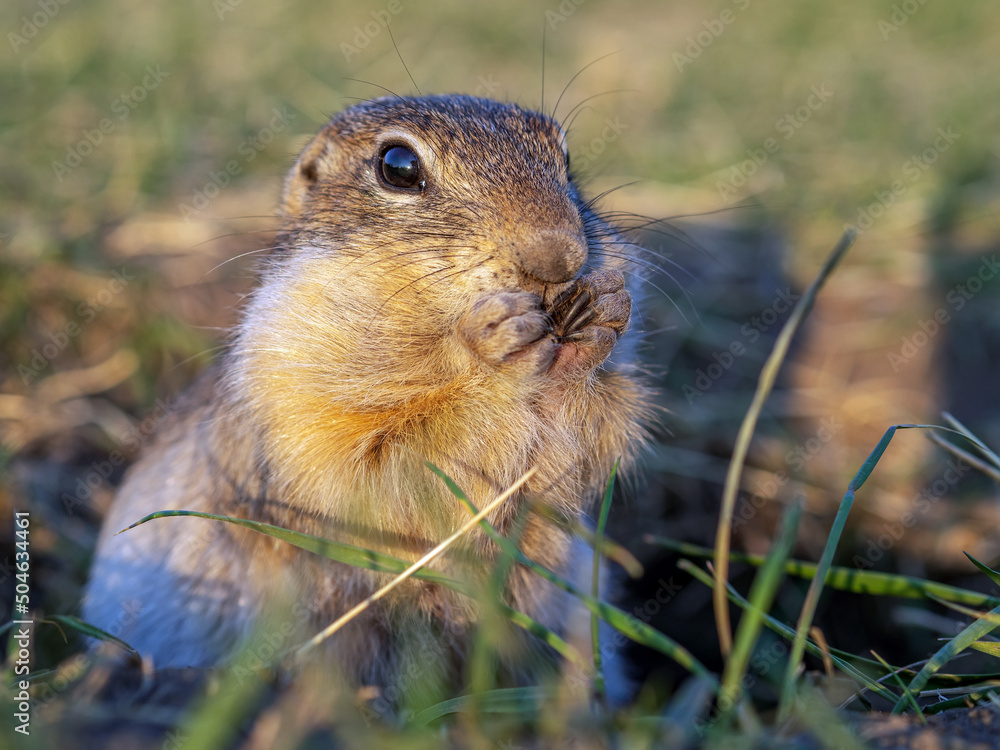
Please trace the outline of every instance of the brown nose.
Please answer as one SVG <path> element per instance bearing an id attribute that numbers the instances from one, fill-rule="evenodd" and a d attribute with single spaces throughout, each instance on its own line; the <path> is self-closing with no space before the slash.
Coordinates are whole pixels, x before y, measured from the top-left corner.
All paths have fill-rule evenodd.
<path id="1" fill-rule="evenodd" d="M 587 259 L 587 245 L 583 238 L 575 234 L 559 230 L 539 230 L 524 243 L 514 247 L 514 257 L 519 267 L 528 274 L 541 281 L 551 283 L 565 282 L 573 278 Z"/>

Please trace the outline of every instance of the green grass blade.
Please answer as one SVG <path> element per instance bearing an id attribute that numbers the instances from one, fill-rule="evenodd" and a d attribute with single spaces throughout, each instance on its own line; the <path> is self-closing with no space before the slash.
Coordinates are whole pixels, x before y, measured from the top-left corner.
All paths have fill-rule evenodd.
<path id="1" fill-rule="evenodd" d="M 879 459 L 870 457 L 871 467 L 863 477 L 860 472 L 852 481 L 842 500 L 817 567 L 816 574 L 811 581 L 801 609 L 796 629 L 796 634 L 786 668 L 779 708 L 779 721 L 789 716 L 795 696 L 795 686 L 798 669 L 804 654 L 806 634 L 811 626 L 824 584 L 854 500 L 855 491 L 862 485 Z M 875 452 L 880 458 L 895 431 L 892 427 L 883 438 L 884 444 L 880 443 Z M 866 468 L 869 462 L 862 469 Z"/>
<path id="2" fill-rule="evenodd" d="M 472 515 L 476 515 L 478 510 L 452 478 L 431 462 L 426 461 L 425 465 L 444 482 L 451 493 L 465 505 Z M 492 529 L 492 525 L 487 523 L 482 525 L 489 525 Z"/>
<path id="3" fill-rule="evenodd" d="M 891 702 L 895 701 L 897 697 L 880 684 L 874 681 L 867 675 L 854 667 L 844 658 L 831 651 L 831 657 L 835 665 L 844 673 L 869 690 Z M 716 584 L 713 577 L 687 560 L 680 560 L 677 566 L 687 572 L 702 583 L 711 588 Z M 777 633 L 790 642 L 794 639 L 795 632 L 792 628 L 769 615 L 764 615 L 764 623 L 768 628 Z M 727 585 L 727 593 L 728 599 L 743 609 L 749 608 L 749 602 L 731 587 Z M 822 659 L 823 651 L 810 640 L 806 640 L 806 650 Z"/>
<path id="4" fill-rule="evenodd" d="M 902 695 L 906 698 L 920 719 L 922 724 L 926 725 L 926 720 L 918 703 L 912 693 L 907 690 L 898 671 L 891 668 L 889 664 L 879 655 L 875 651 L 871 651 L 873 655 L 892 677 L 894 681 L 901 690 Z"/>
<path id="5" fill-rule="evenodd" d="M 578 599 L 590 612 L 598 615 L 614 628 L 636 642 L 663 653 L 692 673 L 714 679 L 713 675 L 685 648 L 654 628 L 608 603 L 598 600 L 544 566 L 529 558 L 515 545 L 495 529 L 486 518 L 479 522 L 484 531 L 504 553 L 554 585 Z M 451 479 L 438 468 L 428 463 L 428 467 L 443 480 L 451 491 L 468 506 L 473 513 L 479 512 Z"/>
<path id="6" fill-rule="evenodd" d="M 733 705 L 739 701 L 742 693 L 741 684 L 763 624 L 763 617 L 769 610 L 783 577 L 783 568 L 795 542 L 804 503 L 802 496 L 796 496 L 794 502 L 785 509 L 779 534 L 767 556 L 767 560 L 755 576 L 749 596 L 749 605 L 740 620 L 737 630 L 733 650 L 726 661 L 722 682 L 722 697 Z"/>
<path id="7" fill-rule="evenodd" d="M 599 518 L 595 534 L 591 595 L 596 599 L 600 598 L 599 582 L 601 565 L 601 555 L 600 551 L 609 514 L 615 481 L 620 461 L 616 460 L 608 480 L 602 501 Z M 594 691 L 599 700 L 603 700 L 605 696 L 605 686 L 599 634 L 600 618 L 593 612 L 591 618 L 591 632 L 594 672 Z"/>
<path id="8" fill-rule="evenodd" d="M 1000 573 L 982 563 L 966 552 L 965 555 L 980 571 L 987 575 L 994 584 L 1000 586 Z"/>
<path id="9" fill-rule="evenodd" d="M 379 572 L 400 574 L 413 564 L 392 556 L 355 546 L 293 531 L 269 524 L 231 517 L 194 511 L 178 510 L 168 510 L 150 514 L 118 533 L 122 533 L 154 519 L 169 517 L 195 517 L 226 522 L 265 534 L 326 558 L 353 566 Z M 471 596 L 471 590 L 466 584 L 439 572 L 425 568 L 415 573 L 413 577 L 443 585 Z"/>
<path id="10" fill-rule="evenodd" d="M 192 511 L 161 511 L 147 516 L 123 531 L 133 528 L 156 518 L 192 516 L 227 522 L 266 534 L 332 560 L 375 571 L 398 574 L 410 567 L 411 563 L 389 555 L 289 530 L 259 522 Z M 578 663 L 586 663 L 579 652 L 558 635 L 527 615 L 511 608 L 501 605 L 500 610 L 511 622 L 538 637 L 563 656 Z M 474 596 L 472 589 L 466 584 L 441 573 L 425 568 L 415 573 L 413 577 L 443 585 L 469 596 Z M 94 633 L 83 631 L 95 637 L 117 641 L 130 650 L 130 646 L 93 627 Z"/>
<path id="11" fill-rule="evenodd" d="M 711 682 L 701 677 L 690 677 L 680 687 L 672 697 L 666 709 L 658 719 L 662 747 L 696 747 L 699 731 L 703 732 L 704 719 L 710 711 L 712 698 L 715 691 Z"/>
<path id="12" fill-rule="evenodd" d="M 486 713 L 515 714 L 522 718 L 537 714 L 541 705 L 546 699 L 554 696 L 554 691 L 550 688 L 534 686 L 535 687 L 502 688 L 489 691 L 479 695 L 464 695 L 437 703 L 417 713 L 410 719 L 410 723 L 417 726 L 425 726 L 448 715 L 464 712 L 475 704 Z"/>
<path id="13" fill-rule="evenodd" d="M 977 641 L 971 644 L 970 643 L 970 648 L 994 657 L 1000 657 L 1000 642 L 992 641 Z"/>
<path id="14" fill-rule="evenodd" d="M 589 662 L 578 650 L 553 631 L 539 623 L 528 615 L 506 605 L 499 604 L 499 611 L 512 622 L 538 638 L 551 647 L 564 658 L 584 667 L 589 667 Z"/>
<path id="15" fill-rule="evenodd" d="M 978 618 L 985 619 L 997 625 L 1000 625 L 1000 615 L 993 612 L 983 612 L 971 609 L 954 603 L 938 600 L 939 603 L 951 609 L 959 612 L 973 618 Z"/>
<path id="16" fill-rule="evenodd" d="M 114 643 L 133 655 L 138 656 L 138 652 L 126 642 L 117 637 L 74 616 L 60 615 L 50 615 L 41 622 L 50 621 L 63 625 L 84 635 L 101 640 Z"/>
<path id="17" fill-rule="evenodd" d="M 239 735 L 241 726 L 251 714 L 258 710 L 259 697 L 266 689 L 264 682 L 255 671 L 242 668 L 237 664 L 226 670 L 217 691 L 205 697 L 199 707 L 188 717 L 183 733 L 183 750 L 212 750 L 232 746 Z"/>
<path id="18" fill-rule="evenodd" d="M 510 572 L 514 564 L 509 557 L 501 555 L 494 563 L 494 568 L 488 578 L 484 591 L 478 602 L 480 609 L 474 641 L 466 665 L 468 677 L 469 692 L 473 695 L 483 694 L 497 687 L 496 683 L 497 669 L 497 654 L 496 643 L 503 637 L 496 627 L 498 616 L 504 616 L 510 621 L 515 610 L 503 606 L 503 595 Z M 527 518 L 528 509 L 522 505 L 513 519 L 510 535 L 515 542 L 521 538 Z M 473 706 L 473 713 L 478 713 L 477 708 Z"/>
<path id="19" fill-rule="evenodd" d="M 580 537 L 590 546 L 599 551 L 602 557 L 620 566 L 630 578 L 637 580 L 643 577 L 644 568 L 637 558 L 628 549 L 603 534 L 599 540 L 594 532 L 579 523 L 574 523 L 571 528 L 574 534 Z"/>
<path id="20" fill-rule="evenodd" d="M 931 715 L 955 708 L 968 709 L 970 705 L 1000 698 L 1000 687 L 992 690 L 972 691 L 963 695 L 958 697 L 937 702 L 929 706 L 923 708 L 924 715 Z"/>
<path id="21" fill-rule="evenodd" d="M 723 654 L 728 655 L 732 645 L 732 636 L 726 599 L 726 586 L 733 514 L 744 463 L 757 422 L 764 405 L 773 388 L 779 369 L 787 354 L 791 341 L 799 326 L 810 310 L 821 287 L 856 238 L 856 232 L 848 228 L 831 252 L 816 278 L 797 303 L 781 330 L 762 369 L 752 402 L 741 424 L 726 477 L 716 536 L 714 564 L 716 585 L 713 589 L 714 604 L 719 641 Z"/>
<path id="22" fill-rule="evenodd" d="M 998 627 L 998 621 L 992 618 L 1000 614 L 999 606 L 985 616 L 973 622 L 936 652 L 907 686 L 907 690 L 913 694 L 920 694 L 930 677 L 949 661 L 974 643 L 980 640 Z M 905 696 L 898 699 L 892 710 L 893 713 L 900 713 L 908 702 Z"/>
<path id="23" fill-rule="evenodd" d="M 632 552 L 620 544 L 608 537 L 606 531 L 599 543 L 594 531 L 581 521 L 543 503 L 530 503 L 529 507 L 533 513 L 580 538 L 592 548 L 598 547 L 603 558 L 619 565 L 632 579 L 640 579 L 644 574 L 644 569 L 642 565 Z"/>
<path id="24" fill-rule="evenodd" d="M 992 607 L 1000 606 L 1000 598 L 988 596 L 982 593 L 903 575 L 861 570 L 831 565 L 826 576 L 825 585 L 830 588 L 855 593 L 915 599 L 934 597 L 945 601 L 974 606 Z M 690 557 L 711 559 L 715 552 L 709 548 L 656 536 L 648 535 L 645 541 Z M 786 574 L 807 579 L 815 578 L 818 567 L 815 563 L 792 560 L 785 563 Z M 730 556 L 730 561 L 759 566 L 765 562 L 765 556 L 733 552 Z"/>

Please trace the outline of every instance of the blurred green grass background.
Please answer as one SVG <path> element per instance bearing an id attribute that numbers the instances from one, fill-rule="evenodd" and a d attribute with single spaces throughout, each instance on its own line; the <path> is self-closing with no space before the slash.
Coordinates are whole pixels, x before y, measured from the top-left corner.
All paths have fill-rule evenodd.
<path id="1" fill-rule="evenodd" d="M 986 0 L 953 6 L 928 1 L 767 4 L 746 0 L 712 3 L 597 2 L 531 3 L 394 2 L 388 3 L 117 2 L 57 3 L 49 21 L 42 2 L 9 2 L 3 12 L 2 76 L 3 224 L 5 259 L 21 268 L 52 259 L 82 266 L 104 264 L 102 241 L 110 229 L 145 211 L 170 215 L 231 158 L 241 163 L 232 189 L 253 192 L 240 203 L 250 213 L 269 214 L 278 181 L 298 147 L 327 117 L 354 98 L 376 95 L 381 87 L 408 94 L 414 90 L 376 14 L 391 16 L 394 37 L 421 90 L 487 93 L 537 107 L 542 105 L 542 33 L 545 29 L 545 101 L 550 107 L 573 74 L 605 54 L 615 53 L 585 71 L 567 94 L 566 105 L 603 93 L 575 123 L 576 146 L 585 148 L 610 116 L 626 128 L 594 163 L 600 187 L 638 178 L 662 213 L 708 211 L 754 201 L 787 223 L 796 240 L 827 237 L 897 177 L 910 157 L 931 146 L 939 128 L 952 128 L 960 137 L 875 228 L 869 250 L 892 257 L 891 238 L 914 235 L 928 215 L 928 203 L 968 187 L 967 214 L 980 219 L 995 179 L 1000 101 L 997 48 L 1000 12 Z M 717 184 L 769 137 L 781 146 L 745 185 L 722 196 Z M 296 118 L 250 162 L 238 147 L 268 125 L 274 108 L 287 108 Z M 58 176 L 52 167 L 107 117 L 114 127 L 76 169 Z M 795 119 L 791 135 L 777 123 L 808 103 L 814 86 L 830 92 L 821 106 Z M 151 68 L 166 76 L 138 101 L 127 99 Z M 198 218 L 228 217 L 220 204 Z"/>
<path id="2" fill-rule="evenodd" d="M 834 414 L 846 427 L 810 466 L 810 511 L 828 511 L 853 472 L 890 423 L 929 420 L 961 390 L 985 440 L 1000 445 L 995 379 L 1000 291 L 989 286 L 958 322 L 898 372 L 887 358 L 1000 243 L 1000 7 L 990 0 L 849 2 L 556 2 L 315 2 L 79 0 L 12 0 L 0 9 L 0 392 L 0 439 L 23 477 L 0 489 L 6 505 L 18 506 L 74 485 L 80 468 L 122 446 L 156 399 L 178 393 L 219 346 L 251 281 L 252 257 L 238 258 L 268 244 L 283 175 L 299 150 L 330 115 L 359 98 L 415 91 L 400 55 L 422 93 L 472 92 L 551 111 L 565 90 L 557 115 L 573 114 L 570 147 L 591 195 L 625 185 L 602 201 L 605 208 L 656 217 L 689 216 L 693 225 L 751 226 L 782 238 L 784 272 L 801 287 L 847 223 L 873 219 L 819 300 L 807 339 L 787 370 L 798 393 L 792 416 L 817 419 Z M 915 439 L 896 445 L 867 489 L 872 534 L 900 514 L 920 481 L 930 448 Z M 995 535 L 977 533 L 998 514 L 979 507 L 953 528 L 931 515 L 909 537 L 927 561 L 948 568 L 964 548 L 987 560 L 1000 551 Z M 71 608 L 93 533 L 60 519 L 57 530 L 76 552 L 44 582 L 58 607 Z M 689 406 L 676 390 L 666 392 L 667 405 L 696 433 L 741 416 L 746 404 L 722 408 L 718 393 Z M 700 325 L 674 321 L 677 339 L 700 343 L 704 362 L 730 339 L 705 336 L 714 320 L 695 300 Z M 756 471 L 780 468 L 787 445 L 761 440 Z M 681 267 L 705 264 L 710 247 L 674 258 Z M 114 489 L 110 484 L 97 491 L 97 516 Z M 744 540 L 755 552 L 767 547 L 765 535 Z M 967 376 L 946 372 L 945 350 Z M 399 55 L 380 20 L 388 16 Z"/>
<path id="3" fill-rule="evenodd" d="M 790 237 L 792 271 L 803 279 L 844 222 L 853 222 L 896 179 L 904 180 L 906 190 L 862 238 L 852 260 L 878 267 L 886 274 L 917 280 L 929 270 L 921 238 L 932 220 L 948 222 L 974 238 L 995 236 L 1000 110 L 1000 10 L 986 0 L 956 6 L 915 0 L 899 3 L 626 2 L 390 3 L 116 2 L 11 2 L 0 12 L 7 39 L 0 47 L 0 150 L 0 237 L 3 267 L 0 343 L 14 362 L 29 357 L 38 326 L 35 271 L 51 265 L 101 275 L 118 261 L 154 251 L 217 257 L 219 244 L 194 254 L 189 248 L 226 231 L 253 229 L 238 217 L 272 215 L 281 178 L 297 150 L 328 116 L 356 98 L 414 90 L 378 17 L 389 16 L 399 49 L 422 92 L 471 91 L 542 107 L 542 37 L 545 30 L 544 103 L 550 107 L 576 72 L 611 52 L 581 74 L 563 99 L 562 114 L 587 97 L 595 97 L 574 121 L 572 145 L 584 157 L 594 192 L 638 179 L 609 204 L 655 216 L 704 213 L 751 204 L 755 220 L 778 220 Z M 931 146 L 942 127 L 959 138 L 913 183 L 903 173 L 909 160 Z M 190 205 L 233 161 L 238 170 L 205 209 L 185 222 L 181 205 Z M 268 128 L 276 110 L 293 118 L 266 146 L 246 148 Z M 779 145 L 759 167 L 747 162 L 770 138 Z M 732 184 L 741 165 L 755 172 L 743 184 Z M 599 146 L 609 118 L 620 126 Z"/>

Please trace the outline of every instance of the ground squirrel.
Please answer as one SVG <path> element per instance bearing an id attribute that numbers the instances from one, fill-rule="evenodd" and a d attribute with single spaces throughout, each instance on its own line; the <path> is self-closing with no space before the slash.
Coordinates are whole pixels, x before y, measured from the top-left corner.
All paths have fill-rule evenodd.
<path id="1" fill-rule="evenodd" d="M 575 520 L 593 503 L 619 457 L 629 467 L 647 435 L 650 395 L 638 375 L 629 327 L 636 255 L 631 245 L 582 198 L 570 174 L 566 135 L 554 118 L 493 100 L 454 95 L 382 98 L 352 106 L 333 118 L 301 153 L 284 186 L 280 233 L 224 356 L 188 392 L 125 480 L 104 524 L 84 605 L 85 620 L 118 633 L 158 666 L 209 665 L 224 660 L 276 602 L 295 602 L 296 628 L 314 633 L 378 587 L 388 577 L 326 560 L 230 524 L 194 518 L 159 519 L 115 537 L 114 533 L 154 510 L 188 509 L 256 519 L 414 560 L 469 518 L 468 512 L 424 463 L 435 463 L 481 507 L 534 466 L 538 474 L 491 519 L 502 532 L 526 503 L 542 503 Z M 357 684 L 387 685 L 407 657 L 400 642 L 408 626 L 450 636 L 436 652 L 440 663 L 460 664 L 475 608 L 466 598 L 436 585 L 411 580 L 324 644 L 334 663 Z M 531 512 L 519 543 L 527 555 L 576 581 L 589 577 L 590 549 L 566 530 Z M 504 596 L 507 603 L 562 633 L 571 625 L 570 599 L 526 570 L 512 569 Z M 478 529 L 459 546 L 488 570 L 498 551 Z M 439 569 L 469 574 L 458 552 L 436 563 Z"/>

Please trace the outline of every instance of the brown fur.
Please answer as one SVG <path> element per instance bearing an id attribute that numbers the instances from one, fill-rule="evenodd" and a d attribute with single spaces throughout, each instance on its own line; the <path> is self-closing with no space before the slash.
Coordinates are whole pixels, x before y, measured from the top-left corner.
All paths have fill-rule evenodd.
<path id="1" fill-rule="evenodd" d="M 269 259 L 226 356 L 191 391 L 168 426 L 131 471 L 105 524 L 85 608 L 85 617 L 103 628 L 114 623 L 124 602 L 138 603 L 141 612 L 121 633 L 160 664 L 212 664 L 228 655 L 278 601 L 304 601 L 296 627 L 313 633 L 375 589 L 386 577 L 320 559 L 265 537 L 201 519 L 163 519 L 116 537 L 114 532 L 152 511 L 181 507 L 256 519 L 413 559 L 463 524 L 469 513 L 423 463 L 429 460 L 451 476 L 479 508 L 535 465 L 539 473 L 492 520 L 503 530 L 525 502 L 545 503 L 576 519 L 596 497 L 618 457 L 628 465 L 643 442 L 650 409 L 648 392 L 636 376 L 629 339 L 630 294 L 623 284 L 629 246 L 583 202 L 568 172 L 563 133 L 553 119 L 506 104 L 458 96 L 380 99 L 352 107 L 334 118 L 304 150 L 285 184 L 280 247 Z M 445 649 L 460 661 L 464 634 L 475 616 L 474 606 L 457 594 L 413 580 L 332 639 L 327 648 L 349 679 L 385 685 L 405 658 L 395 647 L 406 621 L 459 634 Z M 531 574 L 515 570 L 505 594 L 508 603 L 563 631 L 569 609 L 563 596 Z M 570 577 L 580 545 L 567 532 L 530 514 L 521 544 L 527 555 Z M 423 190 L 395 190 L 378 179 L 378 154 L 386 143 L 407 145 L 418 156 L 427 183 Z M 491 571 L 495 548 L 478 530 L 436 567 L 475 578 Z M 569 308 L 584 291 L 587 321 L 574 331 Z"/>

